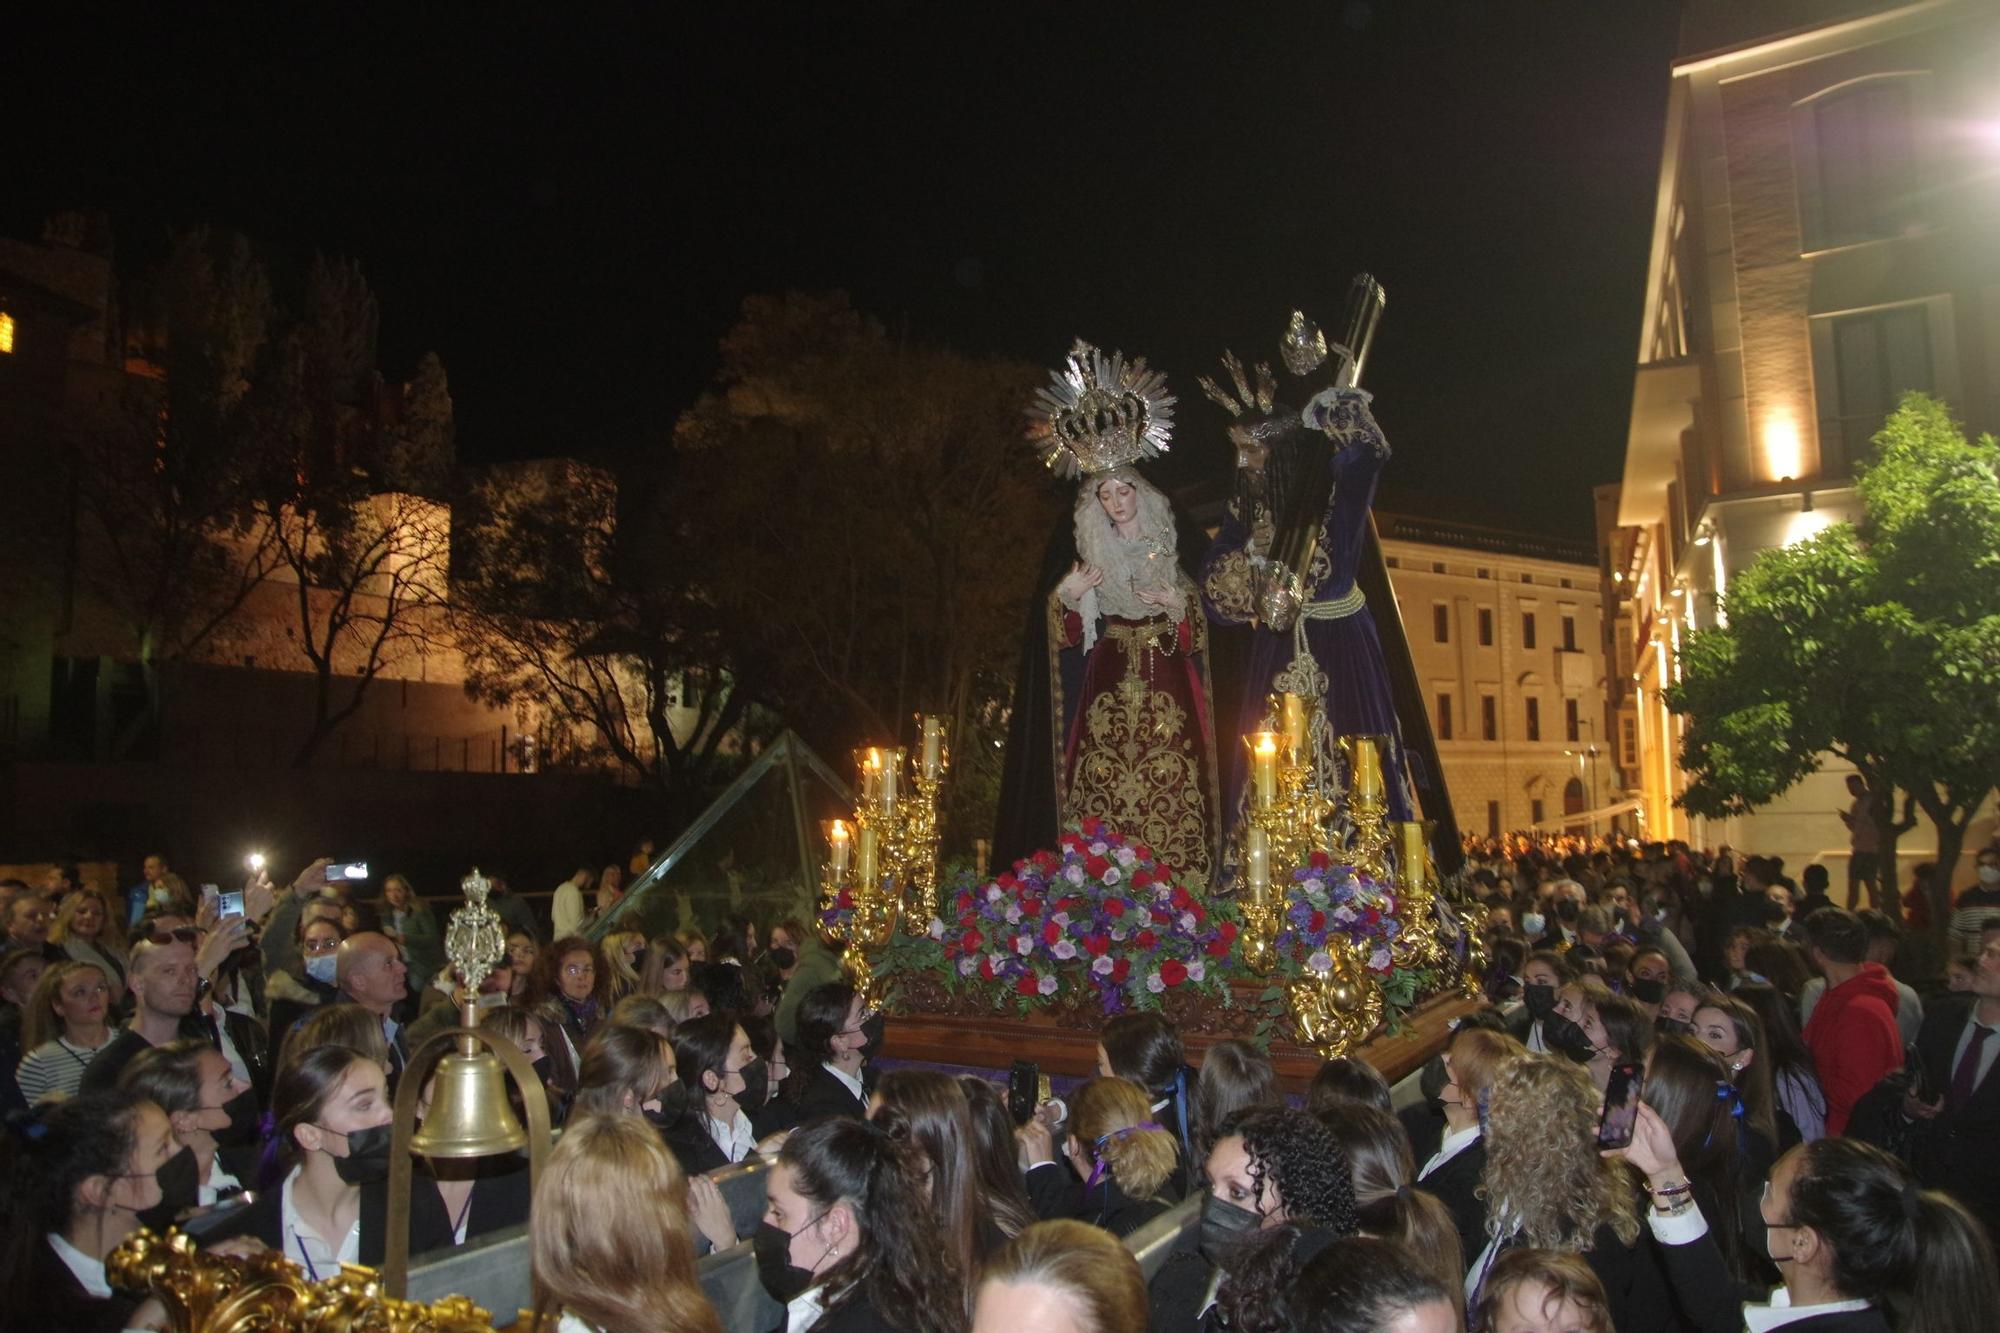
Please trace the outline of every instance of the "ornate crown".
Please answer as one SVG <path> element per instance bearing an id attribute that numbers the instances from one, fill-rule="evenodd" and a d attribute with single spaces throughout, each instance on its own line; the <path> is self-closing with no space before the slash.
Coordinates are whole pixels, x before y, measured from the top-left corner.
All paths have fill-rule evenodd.
<path id="1" fill-rule="evenodd" d="M 1050 372 L 1051 386 L 1037 390 L 1028 436 L 1038 444 L 1044 463 L 1060 476 L 1093 474 L 1155 456 L 1169 449 L 1175 398 L 1165 392 L 1165 374 L 1148 369 L 1143 357 L 1127 362 L 1119 352 L 1107 356 L 1086 341 L 1077 340 L 1061 370 Z"/>

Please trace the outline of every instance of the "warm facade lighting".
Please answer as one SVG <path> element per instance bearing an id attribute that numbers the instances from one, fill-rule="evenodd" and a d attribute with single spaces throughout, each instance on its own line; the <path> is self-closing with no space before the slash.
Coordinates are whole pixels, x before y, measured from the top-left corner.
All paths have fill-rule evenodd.
<path id="1" fill-rule="evenodd" d="M 1777 411 L 1766 419 L 1762 431 L 1765 479 L 1779 481 L 1800 477 L 1803 472 L 1802 440 L 1798 423 L 1790 411 Z"/>
<path id="2" fill-rule="evenodd" d="M 0 354 L 12 354 L 15 349 L 15 320 L 11 315 L 0 311 Z"/>

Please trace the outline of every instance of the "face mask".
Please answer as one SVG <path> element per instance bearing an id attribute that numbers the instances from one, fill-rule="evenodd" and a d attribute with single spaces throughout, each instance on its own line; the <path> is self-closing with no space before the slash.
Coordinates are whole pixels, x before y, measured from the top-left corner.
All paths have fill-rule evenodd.
<path id="1" fill-rule="evenodd" d="M 1637 978 L 1630 983 L 1630 995 L 1643 1004 L 1656 1005 L 1663 1001 L 1666 990 L 1666 982 L 1645 978 Z"/>
<path id="2" fill-rule="evenodd" d="M 1557 1001 L 1556 987 L 1545 983 L 1535 983 L 1524 986 L 1523 999 L 1526 1008 L 1532 1019 L 1545 1021 L 1554 1011 Z"/>
<path id="3" fill-rule="evenodd" d="M 781 1305 L 785 1305 L 806 1291 L 812 1283 L 814 1275 L 810 1270 L 796 1266 L 790 1261 L 790 1247 L 793 1236 L 766 1220 L 758 1226 L 752 1241 L 759 1281 L 770 1297 Z M 815 1224 L 809 1221 L 801 1231 Z"/>
<path id="4" fill-rule="evenodd" d="M 307 977 L 326 985 L 336 985 L 337 969 L 337 957 L 333 954 L 311 955 L 305 959 L 304 969 Z"/>
<path id="5" fill-rule="evenodd" d="M 732 1094 L 742 1108 L 751 1109 L 761 1107 L 767 1099 L 769 1090 L 768 1067 L 761 1058 L 755 1058 L 736 1073 L 744 1081 L 744 1090 Z"/>
<path id="6" fill-rule="evenodd" d="M 1210 1193 L 1203 1197 L 1199 1251 L 1210 1263 L 1219 1265 L 1230 1250 L 1244 1237 L 1260 1228 L 1263 1219 L 1261 1214 L 1221 1199 Z"/>
<path id="7" fill-rule="evenodd" d="M 1527 939 L 1532 940 L 1539 938 L 1544 932 L 1546 928 L 1546 919 L 1544 915 L 1538 912 L 1530 912 L 1524 914 L 1521 920 L 1522 932 Z"/>
<path id="8" fill-rule="evenodd" d="M 161 1231 L 177 1222 L 182 1213 L 198 1204 L 199 1170 L 193 1148 L 184 1146 L 156 1170 L 154 1177 L 161 1190 L 161 1202 L 137 1215 L 144 1225 Z"/>
<path id="9" fill-rule="evenodd" d="M 1573 899 L 1563 898 L 1556 901 L 1555 910 L 1557 918 L 1566 924 L 1573 924 L 1578 918 L 1580 911 L 1580 907 Z"/>
<path id="10" fill-rule="evenodd" d="M 884 1039 L 886 1022 L 884 1015 L 877 1013 L 866 1017 L 861 1025 L 862 1033 L 865 1039 L 865 1049 L 880 1051 Z"/>
<path id="11" fill-rule="evenodd" d="M 647 1113 L 649 1119 L 653 1119 L 657 1126 L 664 1127 L 673 1125 L 680 1121 L 687 1112 L 690 1102 L 689 1085 L 683 1081 L 677 1080 L 658 1092 L 659 1111 Z"/>
<path id="12" fill-rule="evenodd" d="M 1988 865 L 1981 865 L 1976 872 L 1981 883 L 1988 886 L 2000 885 L 2000 866 Z"/>
<path id="13" fill-rule="evenodd" d="M 797 959 L 795 951 L 787 948 L 776 948 L 769 952 L 770 959 L 774 966 L 780 970 L 788 970 L 795 966 Z"/>
<path id="14" fill-rule="evenodd" d="M 236 1146 L 256 1142 L 260 1132 L 260 1113 L 253 1090 L 246 1089 L 219 1108 L 228 1114 L 228 1123 L 223 1129 L 211 1131 L 217 1143 L 224 1146 Z"/>
<path id="15" fill-rule="evenodd" d="M 552 1073 L 552 1058 L 545 1054 L 531 1061 L 530 1067 L 538 1082 L 546 1086 Z"/>
<path id="16" fill-rule="evenodd" d="M 1566 1016 L 1552 1012 L 1543 1019 L 1543 1037 L 1549 1048 L 1580 1064 L 1587 1064 L 1597 1052 L 1584 1029 Z"/>
<path id="17" fill-rule="evenodd" d="M 336 1173 L 344 1183 L 352 1185 L 367 1184 L 387 1178 L 389 1167 L 389 1156 L 393 1131 L 391 1125 L 381 1125 L 349 1132 L 345 1137 L 347 1156 L 334 1158 Z M 333 1134 L 340 1133 L 322 1128 L 322 1133 Z"/>
<path id="18" fill-rule="evenodd" d="M 1691 1022 L 1677 1019 L 1661 1014 L 1655 1021 L 1656 1030 L 1667 1035 L 1693 1035 L 1694 1027 Z"/>

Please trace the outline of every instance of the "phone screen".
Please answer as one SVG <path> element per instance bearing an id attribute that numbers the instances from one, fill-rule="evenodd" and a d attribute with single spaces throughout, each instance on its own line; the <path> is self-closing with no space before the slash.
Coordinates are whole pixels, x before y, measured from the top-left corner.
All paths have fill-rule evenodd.
<path id="1" fill-rule="evenodd" d="M 245 912 L 243 890 L 218 893 L 219 919 L 227 919 L 244 916 Z"/>
<path id="2" fill-rule="evenodd" d="M 1007 1101 L 1010 1114 L 1017 1124 L 1025 1125 L 1034 1114 L 1037 1104 L 1036 1097 L 1041 1081 L 1037 1065 L 1033 1062 L 1017 1060 L 1012 1063 L 1009 1075 Z"/>
<path id="3" fill-rule="evenodd" d="M 326 883 L 365 881 L 369 878 L 369 868 L 366 861 L 357 860 L 353 861 L 337 861 L 329 864 L 326 871 Z"/>
<path id="4" fill-rule="evenodd" d="M 1635 1064 L 1626 1064 L 1613 1067 L 1608 1081 L 1597 1141 L 1600 1148 L 1622 1148 L 1630 1145 L 1643 1087 L 1643 1068 Z"/>

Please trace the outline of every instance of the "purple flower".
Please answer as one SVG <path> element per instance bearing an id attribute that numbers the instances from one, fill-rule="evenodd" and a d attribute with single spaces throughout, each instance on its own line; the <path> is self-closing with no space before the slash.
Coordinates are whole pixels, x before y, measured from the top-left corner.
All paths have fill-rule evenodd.
<path id="1" fill-rule="evenodd" d="M 1057 978 L 1052 974 L 1043 974 L 1038 978 L 1037 987 L 1039 994 L 1046 996 L 1054 994 L 1058 987 Z"/>
<path id="2" fill-rule="evenodd" d="M 1163 993 L 1166 987 L 1158 971 L 1154 970 L 1147 974 L 1145 984 L 1148 991 L 1155 994 Z"/>
<path id="3" fill-rule="evenodd" d="M 1070 940 L 1065 938 L 1057 941 L 1051 948 L 1052 956 L 1059 960 L 1066 961 L 1073 959 L 1077 956 L 1077 946 Z"/>
<path id="4" fill-rule="evenodd" d="M 1097 957 L 1091 964 L 1092 973 L 1100 977 L 1108 977 L 1116 966 L 1114 961 L 1108 954 Z"/>
<path id="5" fill-rule="evenodd" d="M 1332 960 L 1330 953 L 1323 950 L 1312 953 L 1307 961 L 1308 968 L 1315 972 L 1323 975 L 1331 970 Z"/>

